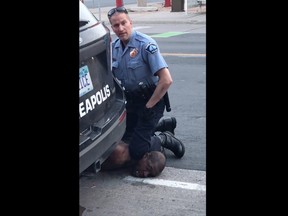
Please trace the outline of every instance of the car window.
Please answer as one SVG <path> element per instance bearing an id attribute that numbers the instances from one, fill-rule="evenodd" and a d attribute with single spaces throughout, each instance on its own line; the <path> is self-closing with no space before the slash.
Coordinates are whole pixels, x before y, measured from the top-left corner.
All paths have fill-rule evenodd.
<path id="1" fill-rule="evenodd" d="M 81 28 L 86 28 L 94 25 L 100 21 L 90 12 L 88 8 L 83 6 L 83 4 L 79 1 L 80 2 L 79 9 L 79 26 L 81 31 Z"/>

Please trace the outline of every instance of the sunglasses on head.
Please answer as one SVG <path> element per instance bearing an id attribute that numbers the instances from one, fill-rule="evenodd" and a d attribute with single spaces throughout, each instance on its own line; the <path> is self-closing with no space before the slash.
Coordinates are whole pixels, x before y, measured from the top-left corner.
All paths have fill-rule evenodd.
<path id="1" fill-rule="evenodd" d="M 109 19 L 114 13 L 115 15 L 115 12 L 125 13 L 128 14 L 128 12 L 125 7 L 117 7 L 112 9 L 108 12 L 107 16 L 108 16 Z"/>

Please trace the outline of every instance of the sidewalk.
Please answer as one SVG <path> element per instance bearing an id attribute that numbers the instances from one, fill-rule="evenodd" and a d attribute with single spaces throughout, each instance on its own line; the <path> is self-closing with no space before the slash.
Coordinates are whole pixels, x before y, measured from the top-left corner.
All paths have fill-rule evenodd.
<path id="1" fill-rule="evenodd" d="M 166 7 L 161 3 L 150 3 L 145 7 L 137 7 L 137 4 L 124 5 L 129 12 L 131 18 L 135 24 L 166 24 L 164 23 L 171 24 L 206 24 L 206 6 L 201 7 L 197 6 L 187 7 L 187 11 L 181 12 L 172 12 L 171 7 Z M 106 23 L 110 23 L 107 17 L 107 13 L 112 7 L 102 7 L 100 8 L 90 8 L 90 11 L 94 14 L 100 19 Z M 99 10 L 101 14 L 99 17 Z"/>

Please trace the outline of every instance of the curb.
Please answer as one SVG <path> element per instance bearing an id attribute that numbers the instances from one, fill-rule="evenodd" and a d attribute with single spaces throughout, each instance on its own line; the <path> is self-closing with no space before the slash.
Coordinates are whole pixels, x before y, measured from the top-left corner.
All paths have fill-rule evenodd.
<path id="1" fill-rule="evenodd" d="M 148 7 L 130 7 L 126 9 L 130 12 L 153 12 L 158 11 L 158 7 L 150 7 L 146 6 Z"/>
<path id="2" fill-rule="evenodd" d="M 134 4 L 128 5 L 124 5 L 129 12 L 134 24 L 192 24 L 206 24 L 206 6 L 201 7 L 197 6 L 188 7 L 187 12 L 183 11 L 172 11 L 172 7 L 164 7 L 163 4 L 156 3 L 145 7 L 139 7 Z M 103 7 L 101 8 L 90 8 L 90 10 L 96 17 L 100 17 L 102 21 L 109 23 L 107 16 L 107 12 L 112 8 L 110 7 Z M 99 16 L 99 12 L 101 13 Z"/>

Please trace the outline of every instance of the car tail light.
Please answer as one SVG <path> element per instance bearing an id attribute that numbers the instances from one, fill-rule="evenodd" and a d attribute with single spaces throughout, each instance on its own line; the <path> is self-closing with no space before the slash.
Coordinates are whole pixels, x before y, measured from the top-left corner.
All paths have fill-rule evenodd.
<path id="1" fill-rule="evenodd" d="M 119 123 L 122 123 L 123 119 L 124 120 L 126 116 L 126 110 L 124 110 L 124 111 L 119 118 Z"/>

